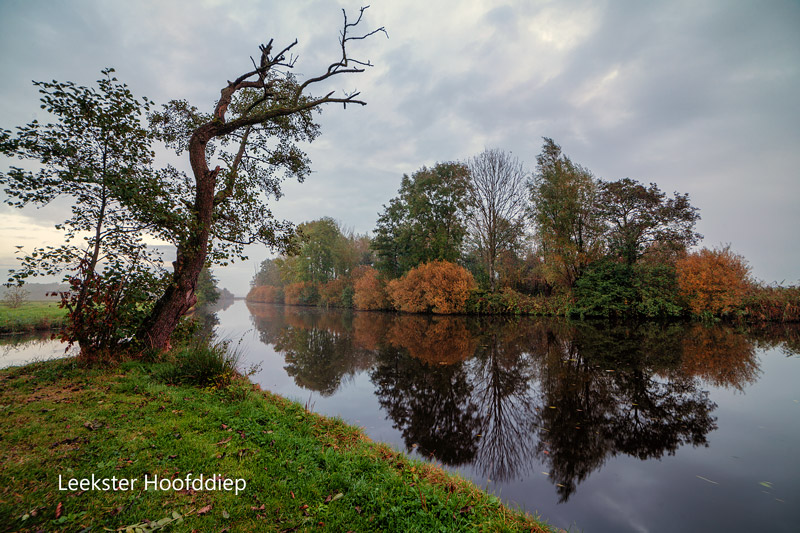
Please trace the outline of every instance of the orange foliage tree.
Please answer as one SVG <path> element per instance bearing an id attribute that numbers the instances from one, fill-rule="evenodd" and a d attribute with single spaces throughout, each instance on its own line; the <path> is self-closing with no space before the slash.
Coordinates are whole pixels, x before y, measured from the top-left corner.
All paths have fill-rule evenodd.
<path id="1" fill-rule="evenodd" d="M 446 261 L 434 261 L 417 266 L 412 269 L 401 278 L 389 282 L 387 289 L 391 302 L 396 309 L 407 312 L 424 312 L 429 311 L 439 314 L 449 314 L 463 312 L 467 299 L 476 286 L 475 282 L 471 273 L 462 267 Z"/>
<path id="2" fill-rule="evenodd" d="M 380 278 L 377 270 L 371 267 L 358 267 L 353 275 L 354 280 L 354 291 L 353 304 L 356 309 L 369 310 L 378 310 L 390 308 L 385 283 Z"/>
<path id="3" fill-rule="evenodd" d="M 719 249 L 703 249 L 697 252 L 689 254 L 676 262 L 677 276 L 681 294 L 686 300 L 692 312 L 696 314 L 710 313 L 714 315 L 726 314 L 741 306 L 749 289 L 749 267 L 743 257 L 731 251 L 729 245 Z"/>
<path id="4" fill-rule="evenodd" d="M 326 283 L 320 285 L 318 289 L 319 295 L 319 305 L 327 307 L 337 307 L 342 306 L 343 294 L 347 286 L 346 280 L 340 278 L 330 280 Z"/>
<path id="5" fill-rule="evenodd" d="M 295 305 L 313 305 L 317 303 L 318 296 L 316 286 L 310 282 L 299 282 L 286 285 L 284 289 L 284 300 L 286 304 Z"/>
<path id="6" fill-rule="evenodd" d="M 247 301 L 263 303 L 283 303 L 283 291 L 281 288 L 270 285 L 264 285 L 262 286 L 253 286 L 246 297 Z"/>

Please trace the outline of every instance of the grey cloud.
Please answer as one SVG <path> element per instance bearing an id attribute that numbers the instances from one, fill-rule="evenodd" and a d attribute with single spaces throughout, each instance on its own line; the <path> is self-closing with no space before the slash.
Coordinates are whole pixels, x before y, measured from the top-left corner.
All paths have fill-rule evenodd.
<path id="1" fill-rule="evenodd" d="M 372 27 L 385 23 L 391 37 L 355 43 L 356 56 L 371 59 L 376 66 L 363 74 L 333 80 L 326 88 L 362 91 L 366 108 L 326 108 L 321 116 L 322 137 L 307 148 L 315 171 L 305 184 L 285 184 L 285 197 L 275 204 L 275 214 L 299 222 L 328 214 L 361 232 L 371 230 L 383 203 L 396 194 L 401 175 L 438 161 L 468 158 L 487 145 L 512 151 L 532 168 L 543 136 L 553 137 L 572 158 L 608 180 L 626 176 L 659 184 L 663 190 L 689 192 L 702 214 L 701 229 L 709 245 L 727 242 L 750 259 L 758 278 L 800 280 L 800 246 L 793 228 L 800 226 L 800 215 L 793 205 L 800 196 L 800 104 L 800 4 L 790 1 L 761 4 L 724 2 L 516 2 L 490 6 L 477 2 L 375 2 L 365 16 Z M 337 54 L 336 39 L 341 21 L 341 10 L 327 2 L 118 2 L 84 1 L 43 3 L 13 1 L 0 3 L 0 64 L 5 75 L 0 80 L 0 128 L 22 124 L 37 115 L 37 96 L 30 79 L 59 79 L 91 84 L 104 66 L 113 66 L 135 92 L 160 102 L 183 97 L 203 109 L 211 109 L 224 82 L 248 67 L 259 43 L 274 36 L 278 45 L 298 38 L 298 74 L 308 76 L 324 68 Z M 261 248 L 251 250 L 254 261 L 266 254 Z M 351 14 L 359 5 L 347 2 Z"/>

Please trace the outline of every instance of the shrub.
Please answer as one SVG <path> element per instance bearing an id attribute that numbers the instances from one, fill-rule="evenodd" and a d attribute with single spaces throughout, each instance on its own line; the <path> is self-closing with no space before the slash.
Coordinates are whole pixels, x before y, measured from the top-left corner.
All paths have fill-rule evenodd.
<path id="1" fill-rule="evenodd" d="M 284 299 L 284 293 L 282 288 L 270 285 L 264 285 L 262 286 L 256 286 L 251 288 L 246 298 L 247 301 L 263 303 L 283 303 Z"/>
<path id="2" fill-rule="evenodd" d="M 577 281 L 574 288 L 575 302 L 574 312 L 581 315 L 596 316 L 625 316 L 633 313 L 637 295 L 633 283 L 633 270 L 629 265 L 609 260 L 601 260 L 591 264 Z"/>
<path id="3" fill-rule="evenodd" d="M 125 266 L 118 262 L 107 265 L 101 272 L 89 273 L 89 260 L 81 259 L 77 271 L 69 279 L 70 289 L 60 293 L 60 307 L 67 310 L 68 317 L 57 336 L 70 345 L 79 344 L 81 361 L 89 364 L 113 362 L 122 358 L 135 341 L 134 336 L 149 313 L 156 296 L 162 290 L 164 279 L 136 262 Z"/>
<path id="4" fill-rule="evenodd" d="M 537 315 L 567 315 L 574 307 L 574 299 L 570 291 L 558 291 L 549 296 L 545 296 L 541 294 L 531 295 L 522 294 L 510 288 L 503 288 L 500 292 L 478 291 L 472 291 L 465 305 L 467 312 L 481 314 L 513 314 L 518 315 L 522 314 Z"/>
<path id="5" fill-rule="evenodd" d="M 230 347 L 230 341 L 211 342 L 205 338 L 191 342 L 175 352 L 167 368 L 160 373 L 159 377 L 168 383 L 177 384 L 189 384 L 204 387 L 224 388 L 229 385 L 236 374 L 241 352 Z"/>
<path id="6" fill-rule="evenodd" d="M 319 305 L 327 307 L 341 307 L 345 290 L 347 287 L 347 283 L 342 278 L 338 278 L 329 281 L 319 286 L 319 296 L 318 301 Z"/>
<path id="7" fill-rule="evenodd" d="M 677 272 L 673 264 L 637 263 L 633 268 L 633 285 L 637 293 L 637 301 L 634 309 L 640 314 L 650 318 L 676 316 L 683 314 L 684 309 L 680 301 L 680 292 L 677 279 Z"/>
<path id="8" fill-rule="evenodd" d="M 787 287 L 773 286 L 753 285 L 748 292 L 744 304 L 747 317 L 751 319 L 766 321 L 795 322 L 800 321 L 800 286 L 791 286 Z"/>
<path id="9" fill-rule="evenodd" d="M 680 297 L 675 268 L 668 264 L 638 263 L 632 266 L 612 260 L 606 259 L 591 264 L 576 283 L 574 291 L 576 302 L 571 312 L 583 316 L 623 317 L 637 314 L 652 318 L 658 317 L 679 316 L 684 312 L 679 302 Z"/>
<path id="10" fill-rule="evenodd" d="M 29 292 L 20 286 L 11 286 L 6 289 L 2 301 L 10 308 L 15 309 L 20 307 L 28 300 Z"/>
<path id="11" fill-rule="evenodd" d="M 472 274 L 462 267 L 445 261 L 435 261 L 421 265 L 412 269 L 401 278 L 391 281 L 387 288 L 391 302 L 396 309 L 408 312 L 420 312 L 429 311 L 439 314 L 450 314 L 464 311 L 466 302 L 471 292 L 476 286 Z"/>
<path id="12" fill-rule="evenodd" d="M 353 276 L 355 280 L 354 285 L 353 305 L 356 309 L 369 310 L 374 310 L 389 309 L 390 306 L 386 290 L 385 282 L 379 277 L 378 271 L 371 267 L 365 267 L 358 272 L 354 272 Z"/>
<path id="13" fill-rule="evenodd" d="M 286 304 L 295 305 L 315 305 L 318 301 L 319 296 L 316 286 L 310 282 L 298 282 L 287 285 L 284 289 L 284 300 Z"/>
<path id="14" fill-rule="evenodd" d="M 692 253 L 677 261 L 676 266 L 678 282 L 681 294 L 686 300 L 691 311 L 697 315 L 724 315 L 742 307 L 749 288 L 749 267 L 743 257 L 731 251 L 729 245 L 723 248 L 711 250 L 704 248 L 698 252 Z"/>

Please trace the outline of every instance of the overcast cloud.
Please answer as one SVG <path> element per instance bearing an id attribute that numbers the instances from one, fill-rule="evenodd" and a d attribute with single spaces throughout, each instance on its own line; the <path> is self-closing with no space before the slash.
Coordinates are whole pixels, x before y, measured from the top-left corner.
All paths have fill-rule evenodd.
<path id="1" fill-rule="evenodd" d="M 327 107 L 320 116 L 322 136 L 307 148 L 315 172 L 304 184 L 288 183 L 273 212 L 296 223 L 328 215 L 361 233 L 372 230 L 382 205 L 395 195 L 402 175 L 436 162 L 465 159 L 490 146 L 512 151 L 532 169 L 544 135 L 556 139 L 567 155 L 607 181 L 627 177 L 658 184 L 665 191 L 687 192 L 703 217 L 698 226 L 707 247 L 727 243 L 750 260 L 756 278 L 793 284 L 800 280 L 800 102 L 800 3 L 795 1 L 543 2 L 374 1 L 365 18 L 368 27 L 386 26 L 390 39 L 378 35 L 353 47 L 350 54 L 376 64 L 363 75 L 337 78 L 332 88 L 361 91 L 367 107 Z M 68 1 L 5 0 L 0 3 L 0 127 L 11 128 L 41 116 L 33 80 L 68 80 L 90 85 L 110 65 L 135 93 L 161 103 L 181 97 L 210 112 L 224 83 L 248 69 L 259 44 L 273 37 L 280 44 L 299 39 L 297 72 L 301 77 L 316 74 L 336 57 L 342 6 L 355 15 L 358 3 L 250 1 Z M 19 211 L 0 206 L 0 269 L 12 267 L 14 246 L 44 244 L 57 237 L 51 225 L 64 219 L 64 205 Z M 269 255 L 264 248 L 251 248 L 249 263 L 216 271 L 224 286 L 243 296 L 256 264 Z"/>

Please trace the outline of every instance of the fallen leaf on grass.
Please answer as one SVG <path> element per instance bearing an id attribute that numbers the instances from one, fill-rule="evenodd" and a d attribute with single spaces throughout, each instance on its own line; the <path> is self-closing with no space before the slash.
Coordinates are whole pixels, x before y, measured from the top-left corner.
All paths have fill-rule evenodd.
<path id="1" fill-rule="evenodd" d="M 85 422 L 83 426 L 92 431 L 99 429 L 103 427 L 103 423 L 101 421 L 97 420 L 93 420 L 90 422 Z"/>

